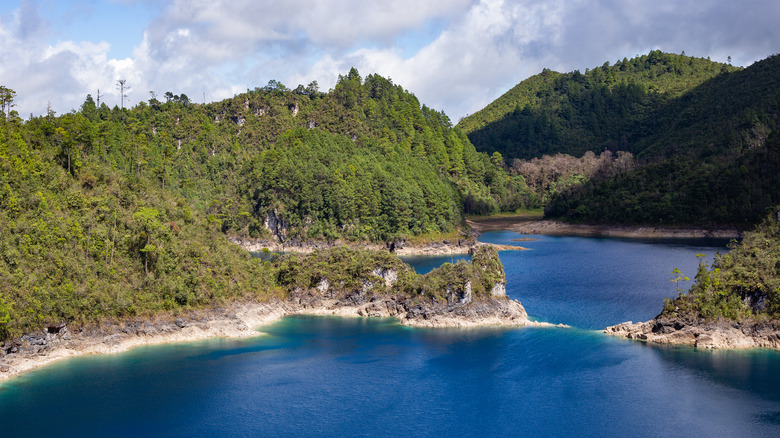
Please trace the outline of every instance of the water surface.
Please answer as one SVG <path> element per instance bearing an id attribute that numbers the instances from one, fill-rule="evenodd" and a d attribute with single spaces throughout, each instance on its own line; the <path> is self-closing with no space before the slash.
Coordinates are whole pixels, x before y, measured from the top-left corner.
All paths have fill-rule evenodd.
<path id="1" fill-rule="evenodd" d="M 780 355 L 774 351 L 697 351 L 691 348 L 655 346 L 607 337 L 597 330 L 620 321 L 648 319 L 660 311 L 662 297 L 676 295 L 670 271 L 677 267 L 692 278 L 697 264 L 694 254 L 725 251 L 722 241 L 670 242 L 539 236 L 538 241 L 522 243 L 532 250 L 500 252 L 507 271 L 509 296 L 520 299 L 534 318 L 573 325 L 569 329 L 551 328 L 419 329 L 400 326 L 392 319 L 289 317 L 262 329 L 269 335 L 247 340 L 213 340 L 195 343 L 144 347 L 119 355 L 75 358 L 29 373 L 0 385 L 0 420 L 4 436 L 106 435 L 226 436 L 534 436 L 779 436 L 780 424 Z M 508 232 L 485 233 L 483 240 L 505 243 L 519 235 Z"/>

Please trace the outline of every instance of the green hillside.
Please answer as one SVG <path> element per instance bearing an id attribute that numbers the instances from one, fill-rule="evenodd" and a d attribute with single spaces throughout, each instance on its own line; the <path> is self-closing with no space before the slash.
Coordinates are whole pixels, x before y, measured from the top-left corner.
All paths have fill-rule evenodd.
<path id="1" fill-rule="evenodd" d="M 547 70 L 520 83 L 483 109 L 463 119 L 458 125 L 468 136 L 477 149 L 489 153 L 498 151 L 509 161 L 515 158 L 528 159 L 548 154 L 563 153 L 580 157 L 587 151 L 598 153 L 606 149 L 627 151 L 640 155 L 642 145 L 637 142 L 655 130 L 658 109 L 693 88 L 723 73 L 737 71 L 737 68 L 703 59 L 654 51 L 632 60 L 625 59 L 613 65 L 605 64 L 583 73 L 576 71 L 564 74 Z"/>
<path id="2" fill-rule="evenodd" d="M 54 138 L 49 142 L 45 135 L 15 121 L 0 120 L 0 284 L 0 340 L 43 327 L 67 322 L 79 325 L 108 319 L 150 315 L 182 308 L 201 306 L 241 297 L 267 299 L 275 290 L 266 270 L 246 252 L 231 244 L 203 212 L 192 208 L 184 198 L 162 190 L 155 182 L 128 174 L 98 161 L 71 158 L 71 173 L 63 165 L 67 160 L 62 151 L 64 133 L 46 120 L 39 121 Z"/>
<path id="3" fill-rule="evenodd" d="M 485 155 L 476 151 L 464 134 L 452 127 L 447 115 L 421 105 L 414 95 L 376 74 L 362 79 L 354 68 L 328 93 L 319 92 L 315 83 L 291 90 L 276 81 L 221 102 L 202 106 L 183 103 L 178 99 L 135 108 L 121 118 L 122 123 L 111 125 L 115 135 L 105 140 L 117 144 L 141 136 L 141 143 L 158 145 L 129 157 L 115 153 L 111 158 L 117 165 L 147 173 L 162 184 L 164 178 L 170 188 L 221 220 L 225 232 L 257 237 L 267 234 L 264 225 L 269 219 L 276 219 L 282 238 L 346 238 L 352 240 L 381 240 L 401 236 L 451 231 L 461 223 L 462 212 L 486 213 L 519 207 L 524 189 L 521 178 L 512 178 Z M 145 161 L 139 169 L 138 157 Z M 118 116 L 112 110 L 110 120 Z"/>
<path id="4" fill-rule="evenodd" d="M 780 317 L 780 211 L 774 210 L 755 230 L 748 232 L 740 243 L 733 245 L 732 250 L 727 254 L 717 257 L 710 270 L 705 262 L 701 262 L 693 285 L 688 292 L 681 293 L 676 299 L 667 300 L 660 316 L 681 318 L 689 321 L 727 319 L 735 320 L 756 319 L 760 321 L 768 318 L 776 320 Z"/>
<path id="5" fill-rule="evenodd" d="M 478 149 L 490 153 L 497 151 L 512 160 L 513 173 L 524 176 L 531 189 L 534 202 L 546 206 L 546 216 L 582 222 L 620 223 L 750 227 L 760 221 L 767 208 L 780 203 L 780 165 L 777 128 L 780 120 L 780 57 L 774 56 L 742 69 L 705 60 L 655 51 L 641 57 L 581 73 L 560 74 L 547 71 L 518 86 L 475 115 L 460 123 Z"/>
<path id="6" fill-rule="evenodd" d="M 548 205 L 547 215 L 581 221 L 689 224 L 710 226 L 732 224 L 747 228 L 759 222 L 768 208 L 780 203 L 780 56 L 773 56 L 742 70 L 721 75 L 660 106 L 653 119 L 655 127 L 633 143 L 641 159 L 634 169 L 603 181 L 592 181 L 560 195 Z"/>
<path id="7" fill-rule="evenodd" d="M 773 56 L 742 69 L 681 56 L 652 52 L 646 56 L 580 73 L 561 74 L 547 71 L 518 85 L 492 104 L 459 124 L 480 151 L 498 151 L 513 160 L 512 171 L 526 179 L 536 203 L 546 205 L 545 216 L 583 222 L 658 225 L 698 225 L 709 227 L 734 224 L 746 229 L 760 224 L 727 254 L 716 258 L 712 268 L 701 262 L 693 287 L 675 299 L 667 301 L 660 316 L 678 318 L 684 325 L 726 319 L 772 326 L 780 314 L 780 217 L 776 207 L 780 202 L 780 56 Z"/>
<path id="8" fill-rule="evenodd" d="M 288 294 L 287 283 L 279 278 L 286 262 L 264 263 L 228 242 L 226 236 L 361 241 L 384 241 L 400 237 L 456 235 L 464 213 L 485 213 L 522 207 L 527 190 L 521 177 L 509 175 L 497 160 L 476 151 L 465 135 L 442 113 L 423 106 L 410 92 L 377 75 L 361 78 L 353 68 L 328 94 L 319 91 L 315 83 L 291 90 L 276 81 L 220 102 L 200 106 L 170 92 L 128 109 L 98 107 L 89 95 L 78 112 L 21 119 L 12 111 L 0 119 L 0 340 L 64 321 L 80 325 L 213 305 L 236 299 L 264 299 Z"/>

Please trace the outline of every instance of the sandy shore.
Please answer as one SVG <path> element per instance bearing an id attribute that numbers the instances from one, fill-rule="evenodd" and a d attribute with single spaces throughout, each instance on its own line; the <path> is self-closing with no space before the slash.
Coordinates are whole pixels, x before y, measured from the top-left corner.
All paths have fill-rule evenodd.
<path id="1" fill-rule="evenodd" d="M 550 220 L 525 220 L 508 217 L 487 217 L 483 219 L 475 219 L 467 220 L 467 224 L 480 232 L 494 230 L 510 230 L 522 234 L 572 235 L 577 236 L 592 236 L 642 238 L 739 238 L 743 233 L 735 228 L 729 229 L 715 229 L 709 230 L 697 228 L 652 227 L 644 226 L 618 226 L 571 224 Z"/>
<path id="2" fill-rule="evenodd" d="M 57 333 L 40 332 L 34 336 L 26 335 L 14 351 L 3 351 L 0 356 L 0 382 L 62 359 L 77 356 L 96 354 L 113 354 L 123 352 L 138 346 L 179 342 L 188 342 L 221 337 L 243 338 L 264 335 L 258 329 L 283 317 L 294 315 L 332 315 L 346 317 L 396 317 L 401 324 L 420 327 L 464 327 L 509 326 L 513 327 L 534 326 L 543 327 L 552 325 L 528 320 L 525 311 L 519 302 L 507 299 L 503 313 L 475 318 L 455 315 L 432 315 L 423 319 L 401 314 L 391 314 L 390 306 L 384 307 L 371 303 L 355 306 L 345 306 L 333 300 L 322 302 L 316 306 L 298 304 L 288 301 L 280 301 L 273 303 L 237 303 L 225 308 L 196 311 L 188 315 L 159 321 L 132 321 L 92 330 L 79 330 L 71 333 L 66 326 Z"/>

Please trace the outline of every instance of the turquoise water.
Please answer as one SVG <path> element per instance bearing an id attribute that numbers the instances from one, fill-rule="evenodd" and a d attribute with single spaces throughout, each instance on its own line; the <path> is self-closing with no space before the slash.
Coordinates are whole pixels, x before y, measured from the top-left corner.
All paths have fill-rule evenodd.
<path id="1" fill-rule="evenodd" d="M 568 328 L 415 329 L 401 326 L 391 319 L 292 317 L 263 328 L 268 335 L 249 340 L 211 340 L 197 343 L 142 347 L 120 355 L 73 358 L 0 384 L 0 435 L 5 436 L 470 436 L 779 436 L 780 428 L 780 354 L 773 351 L 698 351 L 688 348 L 655 346 L 607 337 L 596 330 L 620 321 L 648 319 L 658 313 L 662 297 L 677 294 L 669 280 L 674 267 L 693 277 L 697 253 L 713 254 L 725 250 L 723 241 L 645 241 L 538 236 L 538 241 L 522 243 L 532 251 L 500 253 L 508 274 L 508 294 L 521 300 L 534 318 L 573 325 Z M 517 234 L 501 232 L 485 234 L 482 239 L 505 244 Z"/>

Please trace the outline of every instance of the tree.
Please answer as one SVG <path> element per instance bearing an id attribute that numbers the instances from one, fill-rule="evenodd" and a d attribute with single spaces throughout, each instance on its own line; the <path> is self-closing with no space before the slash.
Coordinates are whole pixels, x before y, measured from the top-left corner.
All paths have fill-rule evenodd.
<path id="1" fill-rule="evenodd" d="M 124 98 L 127 97 L 126 92 L 130 90 L 131 87 L 128 85 L 126 85 L 126 79 L 121 79 L 117 81 L 117 84 L 120 91 L 120 95 L 121 109 L 124 109 Z"/>
<path id="2" fill-rule="evenodd" d="M 59 144 L 62 154 L 67 158 L 66 162 L 66 166 L 68 173 L 71 173 L 71 163 L 72 155 L 75 145 L 71 133 L 65 129 L 61 125 L 55 129 L 55 141 Z"/>
<path id="3" fill-rule="evenodd" d="M 148 268 L 149 254 L 155 251 L 156 247 L 150 243 L 151 239 L 151 233 L 158 228 L 160 224 L 158 220 L 159 212 L 157 209 L 148 207 L 141 207 L 133 216 L 134 221 L 140 222 L 145 236 L 145 243 L 141 251 L 144 255 L 144 269 L 145 275 L 148 275 Z"/>
<path id="4" fill-rule="evenodd" d="M 97 114 L 97 107 L 91 95 L 92 94 L 87 94 L 86 98 L 84 102 L 81 107 L 81 111 L 84 116 L 88 119 L 92 121 L 96 120 Z"/>
<path id="5" fill-rule="evenodd" d="M 679 283 L 681 281 L 690 281 L 689 277 L 681 275 L 681 270 L 680 272 L 679 268 L 675 268 L 672 272 L 675 276 L 669 281 L 675 283 L 677 294 L 678 292 L 678 296 L 682 291 L 680 288 Z"/>
<path id="6" fill-rule="evenodd" d="M 16 105 L 12 103 L 16 95 L 16 92 L 13 90 L 4 86 L 0 86 L 0 111 L 7 120 L 11 114 L 11 108 Z"/>
<path id="7" fill-rule="evenodd" d="M 495 166 L 500 168 L 504 166 L 504 160 L 502 155 L 497 151 L 496 151 L 490 156 L 491 161 Z"/>
<path id="8" fill-rule="evenodd" d="M 290 91 L 285 85 L 275 79 L 271 79 L 268 83 L 263 89 L 264 91 L 269 92 L 278 92 L 279 94 L 284 93 Z"/>
<path id="9" fill-rule="evenodd" d="M 149 103 L 150 106 L 155 108 L 159 106 L 161 104 L 160 103 L 155 92 L 153 91 L 149 91 L 150 96 Z"/>

